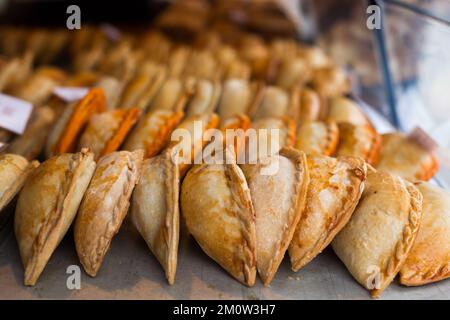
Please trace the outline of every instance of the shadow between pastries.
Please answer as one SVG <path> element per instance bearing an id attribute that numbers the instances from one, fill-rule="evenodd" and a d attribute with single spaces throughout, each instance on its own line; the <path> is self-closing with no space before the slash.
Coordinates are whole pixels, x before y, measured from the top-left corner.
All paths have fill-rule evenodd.
<path id="1" fill-rule="evenodd" d="M 24 280 L 25 285 L 35 285 L 52 254 L 68 230 L 75 216 L 84 193 L 95 169 L 95 164 L 92 153 L 82 150 L 81 152 L 73 154 L 68 153 L 52 157 L 40 165 L 29 177 L 20 193 L 15 212 L 15 233 L 25 271 Z"/>
<path id="2" fill-rule="evenodd" d="M 375 171 L 370 167 L 368 174 L 364 191 L 360 201 L 350 220 L 347 224 L 334 239 L 332 243 L 333 249 L 355 279 L 364 287 L 369 290 L 373 297 L 378 297 L 392 281 L 402 266 L 411 250 L 418 232 L 422 213 L 422 196 L 418 189 L 411 183 L 387 172 Z"/>
<path id="3" fill-rule="evenodd" d="M 170 149 L 158 156 L 145 160 L 142 167 L 140 180 L 133 193 L 131 212 L 131 218 L 133 223 L 165 271 L 169 284 L 174 284 L 177 266 L 179 234 L 179 196 L 180 182 L 178 166 L 172 161 Z"/>
<path id="4" fill-rule="evenodd" d="M 254 286 L 256 275 L 256 247 L 255 216 L 249 189 L 243 173 L 234 161 L 235 157 L 227 151 L 228 162 L 224 164 L 205 164 L 196 165 L 189 170 L 183 181 L 181 189 L 181 209 L 189 232 L 195 239 L 205 253 L 235 278 L 242 283 L 248 286 Z"/>
<path id="5" fill-rule="evenodd" d="M 288 247 L 305 206 L 305 201 L 309 180 L 309 176 L 305 154 L 294 149 L 284 148 L 276 155 L 260 160 L 258 164 L 246 164 L 241 166 L 247 180 L 251 195 L 256 217 L 257 261 L 258 272 L 265 286 L 269 285 L 275 275 Z"/>
<path id="6" fill-rule="evenodd" d="M 75 222 L 74 237 L 77 252 L 81 262 L 87 274 L 93 277 L 96 275 L 110 246 L 112 239 L 119 230 L 122 223 L 127 213 L 129 206 L 131 194 L 138 180 L 143 157 L 143 150 L 138 150 L 133 152 L 123 151 L 119 151 L 111 153 L 103 157 L 99 160 L 91 181 L 82 202 Z"/>
<path id="7" fill-rule="evenodd" d="M 318 155 L 308 157 L 307 163 L 310 176 L 310 181 L 306 197 L 306 206 L 296 227 L 295 232 L 289 247 L 289 254 L 293 271 L 297 271 L 310 262 L 328 246 L 335 236 L 345 225 L 349 220 L 363 192 L 367 169 L 364 160 L 354 157 L 344 157 L 334 158 Z"/>

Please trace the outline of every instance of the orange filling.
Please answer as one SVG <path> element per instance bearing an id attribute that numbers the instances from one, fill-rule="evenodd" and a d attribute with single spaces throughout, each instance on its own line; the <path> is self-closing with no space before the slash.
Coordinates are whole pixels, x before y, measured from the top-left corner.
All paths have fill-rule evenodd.
<path id="1" fill-rule="evenodd" d="M 78 136 L 92 115 L 105 110 L 105 97 L 102 89 L 98 88 L 95 88 L 90 90 L 86 96 L 74 107 L 74 110 L 58 142 L 55 147 L 54 152 L 56 154 L 64 153 L 73 151 L 75 148 Z"/>
<path id="2" fill-rule="evenodd" d="M 165 124 L 161 127 L 156 136 L 153 143 L 146 147 L 145 158 L 150 158 L 157 155 L 161 150 L 168 142 L 170 136 L 172 132 L 180 122 L 184 115 L 184 112 L 178 111 L 172 115 L 167 118 Z"/>

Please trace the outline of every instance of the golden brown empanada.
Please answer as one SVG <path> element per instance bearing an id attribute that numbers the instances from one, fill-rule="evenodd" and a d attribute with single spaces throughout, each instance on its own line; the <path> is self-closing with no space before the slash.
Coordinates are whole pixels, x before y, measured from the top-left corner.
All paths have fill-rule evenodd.
<path id="1" fill-rule="evenodd" d="M 419 229 L 422 211 L 422 196 L 418 189 L 412 184 L 399 177 L 386 172 L 369 169 L 364 191 L 360 201 L 350 220 L 334 239 L 332 243 L 333 249 L 356 280 L 371 292 L 372 296 L 378 297 L 394 278 L 405 261 L 410 252 Z"/>
<path id="2" fill-rule="evenodd" d="M 265 286 L 269 285 L 275 275 L 288 247 L 305 206 L 305 201 L 309 180 L 309 176 L 305 153 L 292 149 L 282 149 L 279 154 L 259 161 L 256 165 L 247 164 L 242 166 L 250 191 L 256 218 L 257 262 L 258 272 Z"/>
<path id="3" fill-rule="evenodd" d="M 177 159 L 180 170 L 180 176 L 183 177 L 189 168 L 197 161 L 203 160 L 198 158 L 206 144 L 208 144 L 212 137 L 208 129 L 216 129 L 219 125 L 219 117 L 214 113 L 212 114 L 198 115 L 187 117 L 184 119 L 172 133 L 171 137 L 171 141 L 168 146 L 168 148 L 173 149 L 173 154 Z M 198 131 L 195 130 L 197 126 Z"/>
<path id="4" fill-rule="evenodd" d="M 106 110 L 112 110 L 117 108 L 124 88 L 123 82 L 111 76 L 103 76 L 95 85 L 95 87 L 102 89 L 104 93 L 105 97 Z"/>
<path id="5" fill-rule="evenodd" d="M 52 254 L 66 233 L 75 217 L 79 205 L 95 169 L 95 164 L 92 153 L 83 150 L 74 154 L 64 154 L 53 157 L 41 164 L 27 179 L 18 199 L 15 215 L 15 232 L 25 272 L 24 281 L 25 285 L 35 285 Z"/>
<path id="6" fill-rule="evenodd" d="M 256 247 L 255 216 L 249 189 L 243 173 L 239 167 L 229 159 L 234 159 L 234 155 L 229 157 L 228 164 L 203 164 L 194 166 L 187 174 L 182 184 L 181 191 L 181 208 L 189 232 L 196 240 L 205 253 L 214 260 L 240 282 L 249 286 L 254 286 L 256 274 Z"/>
<path id="7" fill-rule="evenodd" d="M 321 105 L 322 105 L 321 99 L 318 93 L 311 89 L 308 88 L 304 88 L 301 90 L 300 101 L 299 120 L 301 124 L 305 122 L 311 121 L 315 121 L 319 120 L 321 115 L 322 109 Z"/>
<path id="8" fill-rule="evenodd" d="M 94 153 L 95 159 L 97 159 L 107 154 L 117 150 L 125 139 L 128 133 L 136 122 L 141 114 L 141 109 L 137 108 L 131 108 L 127 109 L 120 109 L 108 111 L 96 114 L 91 117 L 85 130 L 81 136 L 79 142 L 79 149 L 84 148 L 89 148 Z"/>
<path id="9" fill-rule="evenodd" d="M 297 271 L 310 262 L 328 246 L 335 236 L 348 222 L 359 200 L 364 188 L 364 182 L 366 178 L 366 165 L 363 159 L 352 157 L 345 157 L 333 158 L 320 155 L 316 156 L 309 156 L 307 161 L 310 177 L 310 181 L 306 198 L 306 206 L 296 227 L 295 232 L 289 247 L 289 254 L 293 270 Z"/>
<path id="10" fill-rule="evenodd" d="M 99 160 L 91 181 L 82 202 L 75 222 L 74 237 L 77 252 L 81 263 L 86 271 L 90 276 L 95 277 L 110 246 L 112 239 L 119 230 L 128 210 L 132 191 L 138 181 L 143 157 L 143 150 L 138 150 L 133 152 L 123 151 L 119 151 L 111 153 L 103 157 Z"/>
<path id="11" fill-rule="evenodd" d="M 28 162 L 25 158 L 19 155 L 6 153 L 7 154 L 0 154 L 0 213 L 14 197 L 19 192 L 30 173 L 37 167 L 39 166 L 39 162 L 37 161 Z"/>
<path id="12" fill-rule="evenodd" d="M 0 64 L 0 92 L 4 92 L 11 88 L 13 88 L 21 83 L 25 81 L 31 72 L 33 59 L 33 55 L 31 52 L 27 52 L 21 57 L 12 59 L 4 64 Z"/>
<path id="13" fill-rule="evenodd" d="M 77 145 L 79 135 L 89 120 L 90 117 L 95 114 L 105 110 L 105 98 L 102 89 L 95 88 L 90 90 L 86 96 L 78 102 L 67 105 L 65 110 L 60 116 L 54 125 L 48 137 L 46 148 L 46 156 L 49 157 L 53 155 L 72 151 Z"/>
<path id="14" fill-rule="evenodd" d="M 251 116 L 251 118 L 256 120 L 259 119 L 272 117 L 277 118 L 293 115 L 298 107 L 298 103 L 297 105 L 291 103 L 290 93 L 281 88 L 273 86 L 270 86 L 265 89 L 262 95 L 261 102 L 256 108 L 255 112 Z"/>
<path id="15" fill-rule="evenodd" d="M 256 134 L 258 138 L 258 151 L 264 153 L 264 146 L 267 146 L 267 152 L 266 156 L 268 155 L 277 153 L 281 148 L 286 147 L 293 147 L 295 140 L 295 122 L 288 118 L 263 118 L 252 122 L 251 127 L 256 130 Z M 260 152 L 259 157 L 263 156 Z M 275 140 L 278 135 L 278 141 Z"/>
<path id="16" fill-rule="evenodd" d="M 29 160 L 36 159 L 41 153 L 45 145 L 52 124 L 55 118 L 55 114 L 51 108 L 46 106 L 42 107 L 35 107 L 25 130 L 23 134 L 15 138 L 8 147 L 8 152 L 21 155 Z"/>
<path id="17" fill-rule="evenodd" d="M 414 245 L 400 271 L 400 282 L 405 285 L 410 286 L 415 286 L 422 285 L 442 280 L 450 277 L 450 193 L 446 190 L 440 188 L 425 182 L 417 182 L 416 186 L 422 194 L 423 198 L 422 221 Z"/>
<path id="18" fill-rule="evenodd" d="M 376 131 L 371 127 L 355 125 L 347 122 L 338 123 L 339 131 L 339 141 L 336 155 L 341 156 L 352 156 L 361 157 L 370 164 L 373 165 L 377 163 L 379 158 L 380 145 L 380 137 Z"/>
<path id="19" fill-rule="evenodd" d="M 433 153 L 428 151 L 412 139 L 401 133 L 397 132 L 382 135 L 381 142 L 381 149 L 377 169 L 391 172 L 407 179 L 416 180 L 428 180 L 432 178 L 439 169 L 439 165 Z"/>
<path id="20" fill-rule="evenodd" d="M 215 111 L 221 92 L 221 86 L 219 82 L 211 82 L 207 80 L 196 80 L 194 86 L 192 96 L 186 108 L 186 112 L 187 116 L 200 115 L 205 114 L 209 114 Z"/>
<path id="21" fill-rule="evenodd" d="M 162 154 L 144 161 L 142 166 L 140 179 L 133 193 L 131 211 L 131 218 L 134 224 L 146 242 L 152 252 L 156 257 L 164 269 L 169 283 L 174 285 L 177 265 L 179 234 L 179 195 L 180 183 L 179 170 L 176 164 L 172 160 L 170 152 L 167 151 Z"/>
<path id="22" fill-rule="evenodd" d="M 372 127 L 371 123 L 356 102 L 348 98 L 342 97 L 337 97 L 329 99 L 328 114 L 328 119 L 334 120 L 337 124 L 346 122 L 350 123 L 356 126 L 363 126 Z"/>
<path id="23" fill-rule="evenodd" d="M 169 78 L 164 82 L 151 104 L 149 111 L 162 110 L 183 111 L 188 98 L 185 91 L 185 86 L 182 80 L 177 78 Z"/>
<path id="24" fill-rule="evenodd" d="M 259 90 L 261 90 L 259 86 L 255 83 L 251 84 L 248 81 L 239 79 L 229 79 L 224 82 L 222 95 L 218 107 L 218 113 L 221 119 L 224 120 L 237 115 L 244 114 L 249 112 L 253 103 L 255 102 L 255 98 Z"/>
<path id="25" fill-rule="evenodd" d="M 337 125 L 334 121 L 328 120 L 330 121 L 323 121 L 303 122 L 301 126 L 298 128 L 295 146 L 296 149 L 301 150 L 310 155 L 320 155 L 331 156 L 335 151 L 337 147 L 339 139 L 339 130 Z"/>
<path id="26" fill-rule="evenodd" d="M 311 68 L 305 60 L 298 56 L 296 57 L 292 57 L 285 59 L 282 61 L 275 81 L 276 85 L 281 87 L 287 90 L 289 90 L 296 86 L 301 86 L 308 81 L 311 76 L 312 71 Z"/>
<path id="27" fill-rule="evenodd" d="M 335 66 L 328 66 L 314 70 L 311 82 L 311 87 L 324 97 L 335 97 L 344 95 L 350 92 L 351 88 L 351 83 L 349 78 L 346 72 L 340 68 Z"/>
<path id="28" fill-rule="evenodd" d="M 183 117 L 183 112 L 178 111 L 178 112 L 167 110 L 156 110 L 148 113 L 141 118 L 136 127 L 129 135 L 123 147 L 124 150 L 132 151 L 140 149 L 144 149 L 145 153 L 144 158 L 149 158 L 155 156 L 166 146 L 170 139 L 171 134 Z"/>

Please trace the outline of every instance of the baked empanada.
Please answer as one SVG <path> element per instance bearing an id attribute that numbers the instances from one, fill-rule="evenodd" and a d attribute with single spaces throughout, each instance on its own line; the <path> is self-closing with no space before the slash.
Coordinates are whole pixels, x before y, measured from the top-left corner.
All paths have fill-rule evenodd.
<path id="1" fill-rule="evenodd" d="M 94 154 L 95 160 L 107 154 L 117 150 L 125 139 L 128 133 L 136 122 L 141 114 L 141 109 L 137 108 L 131 108 L 129 109 L 120 109 L 108 111 L 96 114 L 91 117 L 85 130 L 81 136 L 79 142 L 79 149 L 84 148 L 89 148 Z"/>
<path id="2" fill-rule="evenodd" d="M 321 105 L 322 105 L 321 99 L 318 93 L 311 89 L 307 88 L 302 88 L 300 96 L 300 103 L 299 118 L 300 124 L 310 121 L 315 121 L 319 120 L 321 115 L 322 109 Z"/>
<path id="3" fill-rule="evenodd" d="M 423 195 L 422 219 L 420 228 L 413 246 L 407 258 L 400 271 L 400 282 L 405 285 L 410 286 L 415 286 L 422 285 L 442 280 L 450 277 L 450 192 L 425 182 L 419 182 L 415 185 Z"/>
<path id="4" fill-rule="evenodd" d="M 152 252 L 156 257 L 164 269 L 169 284 L 174 284 L 177 265 L 179 234 L 179 195 L 180 185 L 179 170 L 176 164 L 172 160 L 170 152 L 167 151 L 162 154 L 144 161 L 142 166 L 140 179 L 133 193 L 131 211 L 131 218 L 134 224 L 146 242 Z"/>
<path id="5" fill-rule="evenodd" d="M 224 120 L 237 115 L 244 114 L 249 112 L 257 94 L 260 89 L 256 84 L 250 84 L 248 81 L 239 79 L 229 79 L 224 82 L 222 95 L 218 107 L 218 113 L 221 119 Z"/>
<path id="6" fill-rule="evenodd" d="M 257 262 L 258 272 L 265 286 L 269 285 L 275 275 L 288 247 L 305 206 L 305 201 L 309 180 L 309 176 L 305 153 L 292 149 L 282 149 L 280 153 L 259 161 L 256 165 L 247 164 L 241 166 L 248 183 L 256 218 Z"/>
<path id="7" fill-rule="evenodd" d="M 194 166 L 187 174 L 183 181 L 181 189 L 181 208 L 189 232 L 195 239 L 206 254 L 214 260 L 240 282 L 249 286 L 254 286 L 256 274 L 256 247 L 255 216 L 249 189 L 243 173 L 236 164 L 229 160 L 224 164 L 203 164 Z M 234 155 L 229 157 L 234 160 Z"/>
<path id="8" fill-rule="evenodd" d="M 209 114 L 215 111 L 221 92 L 221 85 L 217 82 L 211 82 L 207 80 L 196 80 L 194 86 L 192 96 L 186 108 L 186 112 L 187 116 L 200 115 L 205 114 Z"/>
<path id="9" fill-rule="evenodd" d="M 256 130 L 256 133 L 258 141 L 258 158 L 262 157 L 267 150 L 267 152 L 266 156 L 277 153 L 282 147 L 293 147 L 295 140 L 295 123 L 293 120 L 286 118 L 262 118 L 251 123 L 251 128 Z M 263 150 L 265 146 L 266 150 Z"/>
<path id="10" fill-rule="evenodd" d="M 185 86 L 182 80 L 175 78 L 170 78 L 165 81 L 152 102 L 149 111 L 161 110 L 180 111 L 184 111 L 184 108 L 187 101 L 187 98 L 185 90 Z"/>
<path id="11" fill-rule="evenodd" d="M 41 153 L 45 145 L 52 124 L 55 118 L 55 114 L 51 108 L 46 106 L 42 107 L 35 107 L 25 130 L 23 134 L 15 138 L 8 147 L 8 152 L 21 155 L 29 160 L 36 159 Z"/>
<path id="12" fill-rule="evenodd" d="M 381 149 L 377 169 L 391 172 L 407 179 L 416 180 L 428 180 L 432 178 L 439 169 L 439 165 L 434 155 L 412 139 L 401 133 L 397 132 L 382 135 L 381 142 Z"/>
<path id="13" fill-rule="evenodd" d="M 356 102 L 348 98 L 342 97 L 337 97 L 329 99 L 328 112 L 328 119 L 334 120 L 337 124 L 345 122 L 350 123 L 356 126 L 361 126 L 372 127 L 371 123 Z"/>
<path id="14" fill-rule="evenodd" d="M 306 206 L 295 229 L 295 233 L 289 246 L 289 254 L 293 271 L 297 271 L 310 262 L 328 246 L 335 236 L 348 222 L 363 192 L 367 168 L 363 159 L 352 157 L 344 157 L 334 158 L 318 155 L 320 156 L 308 156 L 307 165 L 309 170 L 310 180 L 306 198 Z"/>
<path id="15" fill-rule="evenodd" d="M 99 160 L 91 181 L 82 202 L 75 222 L 74 237 L 76 248 L 80 261 L 89 276 L 95 277 L 110 246 L 112 239 L 119 230 L 128 210 L 130 202 L 129 202 L 133 189 L 138 181 L 143 158 L 143 154 L 142 150 L 132 152 L 124 151 L 119 151 L 111 153 L 103 157 Z"/>
<path id="16" fill-rule="evenodd" d="M 270 86 L 265 89 L 262 95 L 261 102 L 256 108 L 255 112 L 251 114 L 251 118 L 256 120 L 259 119 L 272 117 L 275 118 L 279 118 L 289 116 L 293 116 L 298 108 L 298 104 L 292 102 L 299 102 L 297 101 L 291 101 L 290 93 L 278 87 Z"/>
<path id="17" fill-rule="evenodd" d="M 198 158 L 202 151 L 205 145 L 209 143 L 212 137 L 208 129 L 216 129 L 219 125 L 219 118 L 214 112 L 213 114 L 197 115 L 188 117 L 184 119 L 172 133 L 170 142 L 168 148 L 173 149 L 173 155 L 177 159 L 180 170 L 180 176 L 183 177 L 192 164 L 197 163 L 202 160 Z"/>
<path id="18" fill-rule="evenodd" d="M 324 122 L 320 121 L 308 122 L 302 122 L 302 125 L 298 128 L 297 137 L 295 144 L 295 148 L 302 151 L 310 155 L 320 155 L 331 156 L 335 151 L 337 147 L 339 139 L 339 130 L 337 124 L 333 121 L 329 120 Z"/>
<path id="19" fill-rule="evenodd" d="M 68 105 L 56 122 L 49 135 L 46 147 L 46 156 L 49 157 L 53 155 L 72 151 L 77 145 L 79 135 L 89 120 L 90 117 L 95 114 L 105 110 L 105 97 L 102 89 L 96 89 L 91 89 L 87 95 L 81 100 L 79 102 Z"/>
<path id="20" fill-rule="evenodd" d="M 74 219 L 83 196 L 95 169 L 95 164 L 92 153 L 84 150 L 78 153 L 72 154 L 67 153 L 50 158 L 33 171 L 26 181 L 18 199 L 15 215 L 15 232 L 22 260 L 25 270 L 24 281 L 25 285 L 35 285 L 52 254 L 64 236 Z"/>
<path id="21" fill-rule="evenodd" d="M 183 117 L 183 112 L 178 112 L 167 110 L 155 110 L 157 111 L 152 111 L 143 116 L 141 120 L 138 123 L 135 129 L 131 132 L 126 141 L 123 148 L 125 150 L 132 151 L 140 149 L 144 149 L 145 153 L 144 158 L 149 158 L 155 156 L 168 144 L 171 134 Z"/>
<path id="22" fill-rule="evenodd" d="M 39 166 L 39 162 L 35 161 L 29 162 L 23 157 L 19 155 L 6 153 L 8 154 L 0 154 L 0 216 L 2 211 L 20 190 L 29 175 L 35 168 Z"/>
<path id="23" fill-rule="evenodd" d="M 117 79 L 111 76 L 103 76 L 94 86 L 103 90 L 105 97 L 105 102 L 107 110 L 115 109 L 120 106 L 118 105 L 124 88 L 124 84 Z"/>
<path id="24" fill-rule="evenodd" d="M 298 56 L 289 58 L 283 60 L 281 64 L 275 81 L 276 85 L 281 87 L 287 90 L 289 90 L 296 86 L 301 86 L 308 81 L 311 76 L 312 71 L 311 68 L 305 60 Z"/>
<path id="25" fill-rule="evenodd" d="M 369 169 L 364 191 L 359 203 L 349 222 L 337 235 L 332 242 L 333 249 L 356 280 L 363 286 L 371 292 L 372 296 L 378 297 L 394 278 L 405 261 L 410 252 L 419 229 L 422 211 L 422 196 L 418 189 L 412 184 L 399 177 L 386 172 Z"/>
<path id="26" fill-rule="evenodd" d="M 338 123 L 339 131 L 339 141 L 336 155 L 341 156 L 352 156 L 361 157 L 370 164 L 374 165 L 378 162 L 381 143 L 379 134 L 371 127 L 355 125 L 347 122 Z"/>
<path id="27" fill-rule="evenodd" d="M 349 78 L 346 72 L 340 68 L 335 66 L 328 66 L 314 70 L 313 75 L 311 81 L 311 87 L 315 90 L 321 95 L 328 98 L 333 97 L 341 96 L 346 94 L 350 92 L 351 88 L 351 83 Z"/>

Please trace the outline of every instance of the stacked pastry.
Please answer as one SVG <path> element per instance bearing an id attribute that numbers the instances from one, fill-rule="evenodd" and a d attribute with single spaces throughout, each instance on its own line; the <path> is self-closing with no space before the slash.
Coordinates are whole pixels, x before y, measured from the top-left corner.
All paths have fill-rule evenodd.
<path id="1" fill-rule="evenodd" d="M 132 221 L 164 269 L 169 283 L 175 283 L 181 215 L 186 222 L 187 230 L 208 255 L 244 285 L 254 285 L 257 272 L 265 285 L 269 285 L 287 251 L 294 271 L 299 271 L 330 245 L 358 282 L 378 297 L 400 271 L 400 283 L 407 285 L 419 285 L 450 277 L 450 194 L 425 182 L 436 173 L 438 166 L 435 156 L 415 140 L 398 132 L 380 135 L 355 101 L 348 97 L 350 82 L 347 74 L 319 49 L 284 39 L 263 40 L 260 36 L 239 30 L 233 30 L 233 41 L 229 41 L 213 28 L 207 32 L 204 26 L 194 25 L 201 30 L 191 44 L 181 43 L 155 30 L 141 35 L 124 34 L 114 42 L 97 28 L 82 28 L 70 41 L 61 36 L 57 46 L 41 47 L 38 40 L 10 48 L 27 49 L 22 56 L 0 62 L 0 91 L 34 103 L 33 113 L 23 135 L 15 136 L 7 131 L 0 132 L 0 142 L 9 144 L 0 158 L 0 211 L 21 190 L 16 204 L 15 231 L 25 271 L 25 284 L 34 286 L 56 248 L 73 223 L 76 249 L 85 271 L 93 277 L 97 274 L 111 242 L 129 210 Z M 240 130 L 244 137 L 255 131 L 259 143 L 271 145 L 270 152 L 251 163 L 239 162 L 240 155 L 250 153 L 237 139 L 226 141 L 216 136 L 215 127 L 221 132 Z M 89 88 L 88 93 L 80 99 L 66 101 L 52 94 L 56 86 Z M 71 57 L 65 71 L 43 65 L 65 51 Z M 1 48 L 6 48 L 5 43 L 23 43 L 23 34 L 15 29 L 6 29 Z M 201 157 L 216 144 L 223 146 L 217 162 L 207 162 Z M 56 32 L 43 31 L 31 34 L 48 44 Z M 160 23 L 167 27 L 173 19 L 161 18 Z"/>

